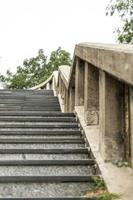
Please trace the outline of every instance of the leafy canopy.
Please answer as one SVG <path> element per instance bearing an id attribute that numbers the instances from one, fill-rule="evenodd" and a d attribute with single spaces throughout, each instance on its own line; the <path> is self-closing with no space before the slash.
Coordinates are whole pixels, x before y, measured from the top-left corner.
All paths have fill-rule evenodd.
<path id="1" fill-rule="evenodd" d="M 112 16 L 116 13 L 118 14 L 121 20 L 121 24 L 116 30 L 118 37 L 118 41 L 121 43 L 129 43 L 133 44 L 133 0 L 111 0 L 106 9 L 106 15 L 108 15 Z"/>
<path id="2" fill-rule="evenodd" d="M 52 52 L 49 59 L 44 54 L 44 52 L 41 48 L 38 52 L 38 55 L 29 59 L 25 59 L 22 66 L 18 66 L 15 74 L 14 74 L 8 70 L 7 71 L 5 76 L 1 75 L 0 76 L 0 80 L 3 82 L 5 82 L 8 88 L 17 89 L 23 89 L 32 87 L 46 80 L 51 74 L 54 70 L 57 70 L 60 65 L 71 65 L 71 61 L 70 54 L 66 51 L 62 49 L 59 47 L 58 49 Z"/>

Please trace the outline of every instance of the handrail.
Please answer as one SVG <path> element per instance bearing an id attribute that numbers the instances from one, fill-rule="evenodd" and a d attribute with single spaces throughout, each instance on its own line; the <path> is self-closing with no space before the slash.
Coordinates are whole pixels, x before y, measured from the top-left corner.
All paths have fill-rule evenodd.
<path id="1" fill-rule="evenodd" d="M 133 45 L 129 45 L 125 44 L 124 45 L 120 44 L 119 45 L 113 44 L 107 44 L 89 43 L 80 43 L 75 46 L 74 56 L 73 58 L 73 62 L 69 79 L 69 86 L 73 75 L 73 72 L 76 64 L 75 59 L 76 61 L 76 57 L 78 57 L 83 60 L 88 62 L 98 68 L 105 71 L 106 72 L 127 83 L 133 85 Z"/>
<path id="2" fill-rule="evenodd" d="M 76 65 L 76 58 L 78 57 L 83 60 L 93 65 L 99 69 L 100 71 L 100 69 L 127 83 L 131 85 L 133 85 L 133 63 L 132 65 L 133 59 L 133 45 L 129 45 L 123 44 L 125 45 L 108 44 L 88 43 L 80 43 L 75 46 L 75 47 L 72 66 L 59 66 L 59 70 L 58 71 L 64 82 L 64 83 L 68 89 L 69 88 L 73 77 Z M 34 87 L 30 88 L 31 89 L 35 89 L 44 88 L 47 84 L 47 83 L 51 81 L 53 77 L 53 73 L 47 80 L 40 84 Z"/>
<path id="3" fill-rule="evenodd" d="M 43 88 L 41 89 L 45 88 L 45 87 L 47 84 L 48 83 L 52 80 L 53 76 L 53 73 L 47 80 L 41 83 L 40 84 L 30 88 L 30 90 L 37 90 Z"/>

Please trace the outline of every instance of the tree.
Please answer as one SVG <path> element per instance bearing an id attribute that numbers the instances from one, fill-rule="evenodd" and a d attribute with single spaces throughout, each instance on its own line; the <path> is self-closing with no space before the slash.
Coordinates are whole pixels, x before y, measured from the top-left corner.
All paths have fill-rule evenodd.
<path id="1" fill-rule="evenodd" d="M 112 16 L 116 13 L 118 14 L 121 20 L 121 24 L 116 30 L 118 37 L 118 41 L 121 43 L 129 43 L 133 44 L 133 0 L 111 0 L 106 9 L 106 15 L 108 15 Z"/>
<path id="2" fill-rule="evenodd" d="M 0 79 L 4 81 L 8 87 L 8 88 L 17 89 L 24 89 L 32 87 L 46 80 L 54 70 L 57 70 L 60 65 L 69 65 L 71 64 L 71 60 L 70 55 L 67 51 L 61 49 L 61 47 L 58 48 L 58 49 L 52 52 L 49 59 L 44 54 L 44 52 L 41 48 L 38 52 L 38 55 L 29 59 L 25 59 L 22 66 L 18 66 L 15 74 L 14 74 L 8 70 L 7 69 L 6 76 L 0 75 Z"/>

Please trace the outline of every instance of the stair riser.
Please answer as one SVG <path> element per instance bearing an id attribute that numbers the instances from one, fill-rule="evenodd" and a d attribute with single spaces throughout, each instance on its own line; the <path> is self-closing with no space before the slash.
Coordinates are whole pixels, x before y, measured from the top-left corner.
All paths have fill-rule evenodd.
<path id="1" fill-rule="evenodd" d="M 61 160 L 24 160 L 24 157 L 23 160 L 10 160 L 0 161 L 0 166 L 20 166 L 18 167 L 25 166 L 34 166 L 32 167 L 37 166 L 56 166 L 54 165 L 59 166 L 78 166 L 76 165 L 83 166 L 92 166 L 96 163 L 95 162 L 93 159 L 75 160 L 70 160 L 66 159 L 65 161 L 65 159 Z"/>
<path id="2" fill-rule="evenodd" d="M 79 139 L 83 138 L 79 135 L 80 136 L 76 135 L 78 136 L 74 135 L 67 135 L 69 136 L 63 135 L 52 135 L 48 136 L 50 135 L 44 136 L 46 135 L 41 135 L 35 134 L 37 135 L 28 135 L 27 137 L 24 135 L 10 135 L 4 136 L 6 135 L 0 135 L 0 140 L 3 139 L 27 139 L 25 138 L 30 139 L 37 139 L 35 138 L 40 139 L 47 139 L 45 140 L 54 138 L 57 139 L 69 139 L 67 140 L 75 139 Z"/>
<path id="3" fill-rule="evenodd" d="M 26 184 L 26 182 L 31 183 L 29 182 L 36 183 L 59 183 L 63 182 L 65 183 L 70 182 L 68 183 L 73 182 L 93 182 L 93 176 L 0 176 L 0 183 L 21 183 L 25 182 Z"/>
<path id="4" fill-rule="evenodd" d="M 74 154 L 89 154 L 87 153 L 91 151 L 90 150 L 89 148 L 77 149 L 54 149 L 50 148 L 52 149 L 0 149 L 0 153 L 3 154 L 13 154 L 20 153 L 35 154 L 49 154 L 47 155 L 52 154 L 64 154 L 62 155 L 67 154 L 65 155 Z"/>
<path id="5" fill-rule="evenodd" d="M 48 118 L 44 117 L 46 118 L 40 117 L 41 118 L 37 117 L 36 118 L 34 117 L 35 118 L 29 117 L 26 118 L 26 117 L 17 118 L 19 117 L 0 117 L 0 121 L 5 122 L 68 122 L 73 123 L 71 122 L 76 122 L 76 119 L 74 118 L 62 118 L 64 117 L 60 118 L 55 118 L 57 117 L 53 118 L 50 118 L 46 117 Z"/>
<path id="6" fill-rule="evenodd" d="M 36 116 L 51 117 L 65 117 L 63 118 L 68 117 L 75 117 L 73 113 L 62 113 L 58 111 L 53 112 L 52 110 L 52 112 L 44 111 L 3 111 L 5 112 L 0 112 L 0 116 Z"/>
<path id="7" fill-rule="evenodd" d="M 0 144 L 81 144 L 85 142 L 81 139 L 55 139 L 57 138 L 53 139 L 29 139 L 25 138 L 23 139 L 0 139 Z"/>
<path id="8" fill-rule="evenodd" d="M 49 129 L 54 128 L 52 129 L 57 128 L 55 129 L 59 128 L 58 129 L 60 128 L 65 129 L 65 128 L 69 129 L 73 129 L 76 128 L 77 130 L 78 126 L 76 123 L 76 125 L 74 124 L 67 124 L 63 125 L 63 124 L 61 125 L 52 124 L 54 125 L 45 124 L 44 125 L 42 124 L 35 124 L 35 122 L 32 126 L 32 124 L 5 124 L 5 125 L 0 123 L 0 129 L 3 128 L 37 128 L 35 129 L 40 128 Z"/>
<path id="9" fill-rule="evenodd" d="M 1 200 L 97 200 L 97 198 L 93 198 L 89 197 L 91 198 L 87 197 L 55 197 L 51 198 L 50 196 L 50 198 L 46 197 L 47 198 L 3 198 L 5 199 L 1 198 L 0 199 Z"/>
<path id="10" fill-rule="evenodd" d="M 10 128 L 11 129 L 7 128 L 9 129 L 4 128 L 0 128 L 0 135 L 54 135 L 52 136 L 59 135 L 81 135 L 81 132 L 77 129 L 61 129 L 57 128 L 53 130 L 51 129 L 40 129 L 42 128 L 38 129 L 19 129 L 21 128 L 16 129 Z"/>

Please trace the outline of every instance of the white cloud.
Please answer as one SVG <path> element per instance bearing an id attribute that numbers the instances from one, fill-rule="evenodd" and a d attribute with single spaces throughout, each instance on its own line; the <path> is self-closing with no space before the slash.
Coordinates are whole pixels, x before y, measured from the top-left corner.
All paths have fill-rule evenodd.
<path id="1" fill-rule="evenodd" d="M 65 49 L 73 53 L 74 47 L 76 43 L 83 42 L 103 42 L 108 43 L 115 42 L 115 37 L 113 34 L 113 27 L 118 24 L 119 20 L 111 18 L 105 16 L 105 8 L 107 4 L 108 0 L 99 0 L 101 1 L 93 0 L 27 0 L 0 0 L 0 56 L 3 58 L 0 58 L 0 71 L 4 72 L 9 67 L 12 71 L 17 66 L 22 64 L 22 62 L 25 58 L 30 57 L 36 55 L 39 48 L 43 48 L 45 50 L 46 54 L 55 49 L 61 46 Z"/>

